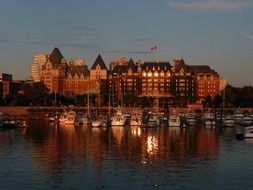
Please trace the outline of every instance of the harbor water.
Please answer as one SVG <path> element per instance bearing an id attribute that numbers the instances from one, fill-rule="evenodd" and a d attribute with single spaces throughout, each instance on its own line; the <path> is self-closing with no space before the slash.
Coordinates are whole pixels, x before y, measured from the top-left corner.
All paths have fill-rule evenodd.
<path id="1" fill-rule="evenodd" d="M 244 189 L 253 189 L 253 140 L 247 139 L 239 141 L 235 139 L 235 132 L 234 128 L 217 129 L 198 126 L 183 128 L 175 128 L 164 126 L 156 128 L 121 127 L 95 128 L 84 126 L 60 126 L 49 123 L 43 120 L 30 120 L 28 128 L 12 129 L 8 130 L 0 129 L 0 190 L 23 189 L 27 190 L 66 189 L 115 189 L 119 190 L 142 189 L 199 189 L 203 190 L 222 189 L 233 190 Z"/>

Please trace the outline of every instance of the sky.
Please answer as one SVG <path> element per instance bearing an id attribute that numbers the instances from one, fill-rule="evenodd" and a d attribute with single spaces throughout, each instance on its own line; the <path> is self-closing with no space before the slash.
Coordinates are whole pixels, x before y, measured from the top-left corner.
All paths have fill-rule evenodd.
<path id="1" fill-rule="evenodd" d="M 99 53 L 107 64 L 120 57 L 133 58 L 134 61 L 171 61 L 182 57 L 188 65 L 208 65 L 215 70 L 233 86 L 240 87 L 253 84 L 252 72 L 253 68 L 253 0 L 42 0 L 0 0 L 0 72 L 13 74 L 13 79 L 30 79 L 30 66 L 34 55 L 40 53 L 49 53 L 57 46 L 67 61 L 79 58 L 84 59 L 90 68 Z M 154 46 L 158 46 L 158 50 L 151 52 L 149 49 Z"/>

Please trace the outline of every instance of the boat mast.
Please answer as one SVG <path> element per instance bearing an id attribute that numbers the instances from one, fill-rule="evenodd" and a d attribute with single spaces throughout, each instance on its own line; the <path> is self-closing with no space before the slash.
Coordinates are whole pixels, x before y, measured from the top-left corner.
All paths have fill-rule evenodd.
<path id="1" fill-rule="evenodd" d="M 89 97 L 90 83 L 90 77 L 89 75 L 88 82 L 88 87 L 87 100 L 88 106 L 87 104 L 88 114 L 88 118 L 90 116 L 90 112 L 89 103 L 90 105 L 89 101 Z"/>

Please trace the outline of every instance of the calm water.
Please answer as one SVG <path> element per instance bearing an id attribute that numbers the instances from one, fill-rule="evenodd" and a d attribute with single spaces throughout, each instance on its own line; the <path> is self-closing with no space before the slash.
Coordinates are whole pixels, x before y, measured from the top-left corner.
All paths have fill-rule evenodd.
<path id="1" fill-rule="evenodd" d="M 247 140 L 239 141 L 234 138 L 234 129 L 228 129 L 221 131 L 199 127 L 194 127 L 186 129 L 179 129 L 164 127 L 156 129 L 122 128 L 116 128 L 100 129 L 84 127 L 73 127 L 51 126 L 43 121 L 30 121 L 30 129 L 0 130 L 0 190 L 21 189 L 30 190 L 53 189 L 146 189 L 224 189 L 253 189 L 253 141 Z"/>

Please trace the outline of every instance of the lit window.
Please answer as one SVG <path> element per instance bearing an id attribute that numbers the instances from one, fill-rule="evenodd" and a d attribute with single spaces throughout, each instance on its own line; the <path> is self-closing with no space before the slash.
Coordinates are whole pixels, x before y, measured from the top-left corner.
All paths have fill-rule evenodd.
<path id="1" fill-rule="evenodd" d="M 150 71 L 148 74 L 148 77 L 152 77 L 152 73 Z"/>

